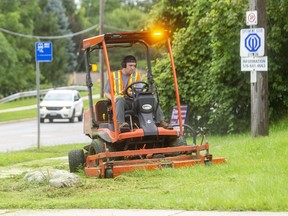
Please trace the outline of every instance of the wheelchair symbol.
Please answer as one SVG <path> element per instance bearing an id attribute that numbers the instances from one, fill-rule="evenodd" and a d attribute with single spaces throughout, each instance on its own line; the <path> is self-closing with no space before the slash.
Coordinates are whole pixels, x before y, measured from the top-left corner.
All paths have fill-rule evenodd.
<path id="1" fill-rule="evenodd" d="M 39 53 L 43 53 L 44 52 L 43 47 L 44 49 L 43 45 L 44 44 L 39 42 L 38 45 L 37 50 Z"/>
<path id="2" fill-rule="evenodd" d="M 261 46 L 261 39 L 256 33 L 252 33 L 248 35 L 245 39 L 245 48 L 250 52 L 257 52 L 257 51 Z"/>

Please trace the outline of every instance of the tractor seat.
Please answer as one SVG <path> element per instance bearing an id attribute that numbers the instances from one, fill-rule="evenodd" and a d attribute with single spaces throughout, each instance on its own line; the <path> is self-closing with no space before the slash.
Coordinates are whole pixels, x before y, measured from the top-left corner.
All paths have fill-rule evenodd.
<path id="1" fill-rule="evenodd" d="M 133 127 L 133 117 L 137 116 L 136 115 L 134 111 L 134 107 L 132 103 L 132 108 L 128 110 L 125 110 L 125 119 L 126 121 L 129 125 L 132 130 Z M 111 115 L 110 115 L 111 117 L 111 121 L 112 119 L 112 105 L 111 100 L 106 100 L 107 102 L 106 107 L 107 105 L 107 110 L 108 114 L 110 111 Z"/>
<path id="2" fill-rule="evenodd" d="M 133 117 L 136 116 L 134 111 L 132 106 L 132 109 L 126 110 L 125 111 L 125 117 L 126 122 L 128 121 L 126 119 L 128 119 L 129 123 L 130 129 L 133 129 Z"/>

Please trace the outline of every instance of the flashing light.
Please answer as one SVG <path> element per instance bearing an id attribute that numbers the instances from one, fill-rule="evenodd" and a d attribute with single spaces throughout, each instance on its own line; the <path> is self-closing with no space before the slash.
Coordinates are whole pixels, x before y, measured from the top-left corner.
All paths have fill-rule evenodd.
<path id="1" fill-rule="evenodd" d="M 162 32 L 154 32 L 153 35 L 156 36 L 162 36 Z"/>
<path id="2" fill-rule="evenodd" d="M 90 64 L 90 71 L 93 72 L 97 72 L 98 68 L 96 64 Z"/>

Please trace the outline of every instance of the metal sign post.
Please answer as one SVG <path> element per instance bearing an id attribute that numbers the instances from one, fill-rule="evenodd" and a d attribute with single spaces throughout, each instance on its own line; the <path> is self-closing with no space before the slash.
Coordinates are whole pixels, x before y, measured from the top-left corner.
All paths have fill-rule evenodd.
<path id="1" fill-rule="evenodd" d="M 37 147 L 39 150 L 40 146 L 40 90 L 39 92 L 40 86 L 40 75 L 39 62 L 36 61 L 36 81 L 37 97 Z"/>
<path id="2" fill-rule="evenodd" d="M 37 99 L 37 147 L 39 150 L 40 146 L 40 71 L 39 62 L 51 62 L 53 59 L 53 55 L 52 42 L 36 42 L 35 45 L 35 51 L 36 71 L 36 79 Z"/>

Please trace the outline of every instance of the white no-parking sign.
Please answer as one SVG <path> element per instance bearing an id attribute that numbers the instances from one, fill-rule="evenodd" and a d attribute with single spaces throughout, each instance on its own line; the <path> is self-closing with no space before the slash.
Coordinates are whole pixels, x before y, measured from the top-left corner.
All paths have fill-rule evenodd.
<path id="1" fill-rule="evenodd" d="M 246 25 L 257 25 L 258 22 L 257 19 L 258 21 L 257 16 L 257 11 L 247 11 L 246 14 Z"/>

